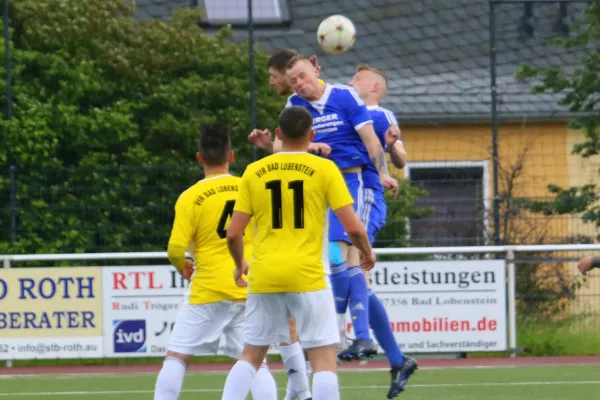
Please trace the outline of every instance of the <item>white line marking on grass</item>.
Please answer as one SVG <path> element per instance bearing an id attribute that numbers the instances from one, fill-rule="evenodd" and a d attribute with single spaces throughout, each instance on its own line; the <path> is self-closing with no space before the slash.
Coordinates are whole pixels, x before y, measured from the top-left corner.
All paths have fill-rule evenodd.
<path id="1" fill-rule="evenodd" d="M 416 388 L 433 388 L 472 387 L 516 386 L 556 385 L 600 385 L 600 381 L 556 381 L 552 382 L 536 381 L 530 382 L 514 382 L 498 383 L 494 382 L 482 383 L 466 383 L 444 384 L 412 384 L 407 387 L 411 389 Z M 0 397 L 6 397 L 10 396 L 19 397 L 42 396 L 63 396 L 86 395 L 103 395 L 152 394 L 155 390 L 119 390 L 117 391 L 91 391 L 47 392 L 11 393 L 0 393 Z M 386 389 L 389 386 L 346 386 L 339 389 L 344 390 L 363 390 Z M 185 389 L 180 392 L 184 393 L 199 393 L 222 392 L 222 388 L 216 389 Z M 283 392 L 286 388 L 279 388 Z"/>
<path id="2" fill-rule="evenodd" d="M 5 379 L 22 379 L 26 378 L 33 379 L 48 379 L 57 380 L 78 379 L 88 377 L 117 378 L 122 378 L 129 379 L 133 376 L 157 375 L 159 371 L 151 372 L 142 371 L 138 372 L 114 373 L 113 372 L 71 373 L 66 374 L 58 372 L 55 374 L 39 374 L 33 373 L 29 374 L 9 375 L 0 375 L 0 380 Z M 582 367 L 598 367 L 600 364 L 550 364 L 548 365 L 526 365 L 520 366 L 516 365 L 480 366 L 453 366 L 431 367 L 419 367 L 419 371 L 430 371 L 460 369 L 460 370 L 503 369 L 526 368 Z M 349 369 L 339 368 L 338 372 L 346 373 L 361 372 L 359 373 L 370 372 L 387 372 L 390 368 L 347 368 Z M 230 371 L 216 371 L 191 371 L 186 373 L 186 375 L 226 374 Z M 283 369 L 274 369 L 270 371 L 278 375 L 286 372 Z"/>

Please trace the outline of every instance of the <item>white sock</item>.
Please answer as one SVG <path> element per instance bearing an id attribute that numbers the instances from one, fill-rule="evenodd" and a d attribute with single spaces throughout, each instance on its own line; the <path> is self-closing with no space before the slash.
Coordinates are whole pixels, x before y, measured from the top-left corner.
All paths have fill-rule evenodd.
<path id="1" fill-rule="evenodd" d="M 245 400 L 251 388 L 254 379 L 257 373 L 257 371 L 254 366 L 247 362 L 242 360 L 238 360 L 229 373 L 226 380 L 222 396 L 222 400 Z"/>
<path id="2" fill-rule="evenodd" d="M 299 342 L 286 346 L 281 346 L 280 348 L 282 359 L 288 375 L 288 379 L 291 383 L 291 387 L 297 397 L 301 400 L 305 400 L 311 397 L 310 388 L 306 372 L 305 358 Z"/>
<path id="3" fill-rule="evenodd" d="M 296 400 L 297 396 L 292 383 L 291 379 L 288 378 L 286 389 L 286 393 L 284 399 L 285 400 Z"/>
<path id="4" fill-rule="evenodd" d="M 187 366 L 183 361 L 173 357 L 167 357 L 164 361 L 161 369 L 156 380 L 154 400 L 177 400 L 181 390 Z"/>
<path id="5" fill-rule="evenodd" d="M 338 378 L 336 374 L 332 372 L 328 371 L 321 371 L 314 374 L 313 379 L 313 400 L 339 400 L 340 398 L 338 382 Z"/>
<path id="6" fill-rule="evenodd" d="M 338 329 L 339 329 L 341 333 L 342 331 L 345 332 L 346 330 L 346 323 L 345 319 L 346 315 L 344 314 L 337 314 Z"/>
<path id="7" fill-rule="evenodd" d="M 307 361 L 305 362 L 306 372 L 307 378 L 310 383 L 310 377 L 312 373 L 312 370 L 311 365 L 309 361 Z"/>
<path id="8" fill-rule="evenodd" d="M 266 363 L 263 363 L 257 372 L 252 382 L 251 390 L 252 396 L 254 400 L 277 400 L 277 390 L 276 383 Z"/>

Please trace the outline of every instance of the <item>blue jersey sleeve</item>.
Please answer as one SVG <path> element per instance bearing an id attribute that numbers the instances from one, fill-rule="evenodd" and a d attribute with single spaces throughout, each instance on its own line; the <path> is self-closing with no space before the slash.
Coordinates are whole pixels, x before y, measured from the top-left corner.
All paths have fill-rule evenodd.
<path id="1" fill-rule="evenodd" d="M 351 87 L 347 87 L 345 97 L 345 106 L 347 115 L 355 130 L 357 131 L 364 126 L 370 123 L 374 123 L 370 115 L 364 102 L 360 98 L 357 92 Z"/>

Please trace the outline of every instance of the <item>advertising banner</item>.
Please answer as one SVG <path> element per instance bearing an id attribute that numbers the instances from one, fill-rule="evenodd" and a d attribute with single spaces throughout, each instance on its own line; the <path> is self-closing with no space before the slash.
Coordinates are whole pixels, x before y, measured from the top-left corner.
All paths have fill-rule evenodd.
<path id="1" fill-rule="evenodd" d="M 414 353 L 502 351 L 507 349 L 507 318 L 505 276 L 505 264 L 503 260 L 463 261 L 389 262 L 378 262 L 371 272 L 371 288 L 381 301 L 386 310 L 397 341 L 405 352 Z M 349 311 L 347 317 L 347 336 L 352 336 L 352 327 Z"/>
<path id="2" fill-rule="evenodd" d="M 173 266 L 159 266 L 109 267 L 103 268 L 104 290 L 104 343 L 105 357 L 139 357 L 156 356 L 161 357 L 166 354 L 170 333 L 175 323 L 179 306 L 183 301 L 189 285 L 177 272 Z"/>
<path id="3" fill-rule="evenodd" d="M 57 267 L 53 268 L 28 268 L 0 269 L 0 360 L 17 359 L 98 358 L 103 356 L 102 341 L 103 329 L 102 322 L 102 273 L 100 268 L 92 267 Z"/>

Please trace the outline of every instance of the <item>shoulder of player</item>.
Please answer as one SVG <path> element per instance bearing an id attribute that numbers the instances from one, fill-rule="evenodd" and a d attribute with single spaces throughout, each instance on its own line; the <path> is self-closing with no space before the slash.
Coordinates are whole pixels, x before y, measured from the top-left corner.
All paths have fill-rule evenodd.
<path id="1" fill-rule="evenodd" d="M 381 117 L 385 117 L 390 124 L 392 124 L 396 123 L 396 118 L 394 112 L 386 108 L 379 106 L 378 105 L 375 109 L 379 114 L 380 112 Z"/>
<path id="2" fill-rule="evenodd" d="M 337 170 L 338 168 L 337 166 L 332 160 L 325 158 L 312 154 L 308 154 L 306 155 L 312 158 L 310 158 L 311 164 L 313 164 L 321 170 L 324 170 L 325 172 L 329 172 Z"/>
<path id="3" fill-rule="evenodd" d="M 176 202 L 176 205 L 181 206 L 185 205 L 189 203 L 192 203 L 196 197 L 196 196 L 201 190 L 201 185 L 200 185 L 202 181 L 198 181 L 198 182 L 191 186 L 180 194 Z"/>
<path id="4" fill-rule="evenodd" d="M 349 99 L 353 99 L 358 105 L 364 105 L 363 101 L 360 97 L 355 89 L 347 85 L 341 84 L 332 84 L 332 92 L 339 96 L 343 98 Z"/>

